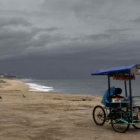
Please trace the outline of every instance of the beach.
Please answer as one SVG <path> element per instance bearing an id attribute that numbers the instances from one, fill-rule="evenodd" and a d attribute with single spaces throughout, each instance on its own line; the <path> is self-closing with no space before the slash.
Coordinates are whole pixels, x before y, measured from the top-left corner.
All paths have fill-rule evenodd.
<path id="1" fill-rule="evenodd" d="M 105 139 L 112 140 L 116 140 L 120 139 L 135 140 L 139 139 L 140 135 L 140 130 L 137 130 L 132 127 L 125 133 L 119 134 L 121 133 L 114 132 L 110 124 L 106 122 L 104 126 L 97 126 L 93 121 L 92 116 L 92 112 L 95 105 L 99 105 L 101 100 L 100 96 L 85 95 L 75 94 L 68 94 L 52 92 L 29 91 L 29 87 L 21 81 L 16 79 L 12 80 L 8 79 L 0 79 L 0 97 L 1 95 L 0 104 L 0 140 L 101 140 Z"/>

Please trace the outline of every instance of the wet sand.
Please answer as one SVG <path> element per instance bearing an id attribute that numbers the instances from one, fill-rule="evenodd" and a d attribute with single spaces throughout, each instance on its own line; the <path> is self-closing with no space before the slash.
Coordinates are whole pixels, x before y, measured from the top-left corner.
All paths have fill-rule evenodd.
<path id="1" fill-rule="evenodd" d="M 105 122 L 105 125 L 100 127 L 100 126 L 95 125 L 92 119 L 92 111 L 94 106 L 100 104 L 101 97 L 94 96 L 88 95 L 78 95 L 58 93 L 49 92 L 43 93 L 45 92 L 34 92 L 28 91 L 28 86 L 17 80 L 11 80 L 3 79 L 3 81 L 0 81 L 0 95 L 3 99 L 0 99 L 0 140 L 105 140 L 103 139 L 112 140 L 133 140 L 138 140 L 140 136 L 140 130 L 137 130 L 131 127 L 127 132 L 122 134 L 114 132 L 110 124 Z"/>

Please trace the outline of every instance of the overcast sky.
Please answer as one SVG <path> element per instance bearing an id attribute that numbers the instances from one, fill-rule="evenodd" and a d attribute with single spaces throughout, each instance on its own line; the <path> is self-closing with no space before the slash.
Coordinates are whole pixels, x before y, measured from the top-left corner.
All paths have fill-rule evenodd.
<path id="1" fill-rule="evenodd" d="M 89 76 L 91 72 L 95 71 L 96 69 L 112 67 L 112 66 L 129 65 L 139 63 L 140 59 L 140 0 L 0 0 L 0 73 L 12 73 L 19 76 L 45 79 L 49 78 L 85 78 Z"/>

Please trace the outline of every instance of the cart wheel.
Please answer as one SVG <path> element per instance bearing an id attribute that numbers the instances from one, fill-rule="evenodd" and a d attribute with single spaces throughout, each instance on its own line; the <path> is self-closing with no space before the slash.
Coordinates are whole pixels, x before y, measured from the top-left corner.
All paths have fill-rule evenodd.
<path id="1" fill-rule="evenodd" d="M 95 108 L 93 110 L 93 119 L 96 124 L 96 125 L 100 125 L 101 126 L 105 123 L 106 117 L 105 111 L 104 111 L 103 107 L 98 105 L 99 106 L 95 106 Z"/>
<path id="2" fill-rule="evenodd" d="M 140 124 L 133 124 L 133 127 L 136 129 L 140 129 Z"/>
<path id="3" fill-rule="evenodd" d="M 127 122 L 128 118 L 128 116 L 125 112 L 124 116 L 123 114 L 121 118 L 121 114 L 117 113 L 113 113 L 115 114 L 112 114 L 111 124 L 114 131 L 121 133 L 125 133 L 129 128 L 129 124 L 128 124 L 124 122 L 123 122 L 122 118 L 124 118 Z"/>
<path id="4" fill-rule="evenodd" d="M 138 118 L 138 117 L 133 118 L 135 117 L 132 118 L 138 121 L 135 121 L 136 124 L 133 124 L 133 127 L 136 129 L 140 129 L 140 123 L 139 125 L 140 121 Z"/>

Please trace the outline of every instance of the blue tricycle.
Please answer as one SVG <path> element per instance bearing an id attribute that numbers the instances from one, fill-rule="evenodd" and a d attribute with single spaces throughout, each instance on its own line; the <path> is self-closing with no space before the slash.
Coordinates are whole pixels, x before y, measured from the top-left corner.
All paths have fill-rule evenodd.
<path id="1" fill-rule="evenodd" d="M 136 64 L 135 65 L 125 66 L 118 67 L 106 69 L 101 69 L 97 71 L 92 73 L 92 75 L 100 75 L 107 76 L 108 82 L 108 88 L 106 96 L 106 98 L 104 98 L 105 102 L 104 106 L 100 105 L 95 106 L 93 110 L 93 119 L 96 125 L 102 126 L 105 122 L 109 121 L 115 131 L 122 133 L 126 132 L 129 128 L 130 125 L 137 129 L 140 129 L 140 96 L 132 96 L 131 80 L 135 80 L 135 75 L 140 75 L 140 65 Z M 111 85 L 110 87 L 111 79 L 112 78 L 115 80 L 123 80 L 124 82 L 125 92 L 125 96 L 124 98 L 120 98 L 113 96 L 112 97 Z M 126 90 L 129 89 L 128 91 Z"/>

